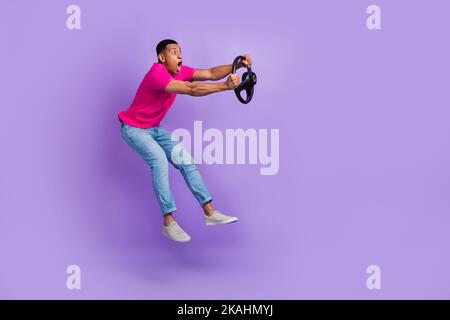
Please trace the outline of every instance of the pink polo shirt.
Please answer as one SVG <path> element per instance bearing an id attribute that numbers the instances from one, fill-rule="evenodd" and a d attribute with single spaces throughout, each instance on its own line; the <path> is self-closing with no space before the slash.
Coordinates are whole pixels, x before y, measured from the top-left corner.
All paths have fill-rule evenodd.
<path id="1" fill-rule="evenodd" d="M 182 65 L 179 73 L 172 76 L 163 64 L 158 63 L 154 63 L 143 79 L 137 91 L 134 99 L 131 105 L 128 109 L 123 111 L 118 114 L 119 119 L 129 125 L 141 128 L 150 128 L 155 126 L 159 126 L 161 121 L 172 105 L 176 97 L 176 93 L 166 93 L 165 89 L 171 80 L 192 81 L 195 69 L 184 65 Z"/>

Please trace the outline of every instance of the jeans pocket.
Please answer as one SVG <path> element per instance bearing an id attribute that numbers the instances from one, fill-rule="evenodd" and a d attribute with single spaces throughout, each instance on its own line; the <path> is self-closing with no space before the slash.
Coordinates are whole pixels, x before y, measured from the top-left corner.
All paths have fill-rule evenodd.
<path id="1" fill-rule="evenodd" d="M 124 123 L 123 121 L 121 124 L 120 132 L 121 130 L 122 137 L 126 140 L 130 138 L 128 137 L 129 135 L 127 131 L 127 127 Z"/>
<path id="2" fill-rule="evenodd" d="M 139 130 L 141 129 L 130 126 L 125 123 L 123 123 L 123 125 L 121 129 L 122 136 L 127 143 L 133 148 L 135 147 L 137 143 L 136 138 L 137 140 L 137 135 L 140 133 L 135 130 Z"/>

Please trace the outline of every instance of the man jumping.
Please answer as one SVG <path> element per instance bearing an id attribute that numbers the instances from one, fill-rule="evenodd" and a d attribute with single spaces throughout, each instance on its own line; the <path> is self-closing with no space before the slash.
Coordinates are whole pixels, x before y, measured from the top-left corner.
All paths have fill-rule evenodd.
<path id="1" fill-rule="evenodd" d="M 156 48 L 158 62 L 154 63 L 141 82 L 131 106 L 118 114 L 121 125 L 121 133 L 124 140 L 151 168 L 153 186 L 163 217 L 163 234 L 175 241 L 186 242 L 190 240 L 190 236 L 178 225 L 173 216 L 176 207 L 174 199 L 169 187 L 168 168 L 168 161 L 181 172 L 189 188 L 203 209 L 205 225 L 225 224 L 237 221 L 237 217 L 225 215 L 214 208 L 212 204 L 212 199 L 191 156 L 187 154 L 186 149 L 182 151 L 185 157 L 187 155 L 190 161 L 176 161 L 172 157 L 172 149 L 180 147 L 179 142 L 172 138 L 171 133 L 162 127 L 160 123 L 172 105 L 177 94 L 185 94 L 193 96 L 203 96 L 213 93 L 235 89 L 240 83 L 239 74 L 231 74 L 232 64 L 219 66 L 208 69 L 195 69 L 182 64 L 181 48 L 176 41 L 169 39 L 160 41 Z M 245 66 L 251 67 L 252 59 L 249 55 L 245 55 L 245 59 L 238 63 L 237 68 Z M 225 82 L 210 83 L 200 82 L 206 80 L 219 80 L 224 78 L 228 76 Z"/>

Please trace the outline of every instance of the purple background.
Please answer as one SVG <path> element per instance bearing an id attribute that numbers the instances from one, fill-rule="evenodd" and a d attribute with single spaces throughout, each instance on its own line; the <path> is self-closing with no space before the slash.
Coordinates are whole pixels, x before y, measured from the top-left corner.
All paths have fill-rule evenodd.
<path id="1" fill-rule="evenodd" d="M 0 192 L 0 298 L 31 298 L 246 299 L 450 298 L 449 218 L 450 208 L 449 88 L 450 54 L 449 35 L 450 7 L 449 1 L 366 1 L 362 0 L 322 1 L 233 1 L 218 3 L 211 1 L 5 1 L 0 9 L 2 137 Z M 166 36 L 180 41 L 186 65 L 204 68 L 227 63 L 240 53 L 251 53 L 259 79 L 252 104 L 242 106 L 231 91 L 200 98 L 179 96 L 162 124 L 168 129 L 193 128 L 193 120 L 203 120 L 203 128 L 280 128 L 280 171 L 275 176 L 261 176 L 256 165 L 200 165 L 200 169 L 220 211 L 240 216 L 239 223 L 206 229 L 198 206 L 179 173 L 172 168 L 170 177 L 178 208 L 177 219 L 193 238 L 189 244 L 176 244 L 161 235 L 161 217 L 152 189 L 149 168 L 121 140 L 116 113 L 128 107 L 142 78 L 155 59 L 154 46 Z M 66 290 L 66 266 L 77 263 L 82 269 L 82 290 Z M 382 30 L 370 31 L 366 28 L 366 9 L 372 3 L 382 7 Z M 82 30 L 66 29 L 66 7 L 74 3 L 81 7 Z M 366 289 L 366 267 L 372 264 L 381 266 L 381 290 Z"/>

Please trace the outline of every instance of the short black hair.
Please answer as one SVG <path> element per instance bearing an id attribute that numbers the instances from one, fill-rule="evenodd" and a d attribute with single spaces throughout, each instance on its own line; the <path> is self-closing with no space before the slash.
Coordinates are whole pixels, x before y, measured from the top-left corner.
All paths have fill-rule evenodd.
<path id="1" fill-rule="evenodd" d="M 156 51 L 157 55 L 158 55 L 163 52 L 166 48 L 167 45 L 172 44 L 178 44 L 175 40 L 169 39 L 164 39 L 158 43 L 156 47 Z"/>

